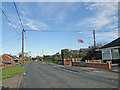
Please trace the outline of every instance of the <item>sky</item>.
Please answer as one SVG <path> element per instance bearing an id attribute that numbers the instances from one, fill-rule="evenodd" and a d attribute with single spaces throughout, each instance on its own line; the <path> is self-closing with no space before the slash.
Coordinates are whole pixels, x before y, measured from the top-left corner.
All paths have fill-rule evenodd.
<path id="1" fill-rule="evenodd" d="M 16 2 L 16 5 L 22 21 L 25 30 L 37 30 L 35 31 L 25 31 L 25 52 L 29 52 L 30 55 L 35 56 L 40 55 L 40 56 L 44 54 L 47 55 L 51 55 L 61 51 L 61 49 L 68 49 L 77 50 L 81 48 L 88 48 L 89 45 L 93 46 L 93 32 L 91 31 L 95 30 L 96 32 L 96 43 L 108 43 L 112 41 L 117 38 L 118 38 L 118 3 L 116 2 Z M 20 52 L 21 52 L 22 45 L 21 41 L 22 41 L 21 37 L 22 27 L 21 25 L 15 8 L 13 2 L 2 2 L 2 8 L 5 13 L 10 20 L 16 30 L 16 31 L 13 28 L 7 20 L 5 16 L 2 13 L 2 41 L 0 44 L 2 43 L 2 54 L 6 53 L 16 55 Z M 83 43 L 78 43 L 78 39 L 83 41 Z M 53 31 L 51 32 L 45 32 L 47 31 Z M 15 32 L 17 31 L 19 35 Z"/>

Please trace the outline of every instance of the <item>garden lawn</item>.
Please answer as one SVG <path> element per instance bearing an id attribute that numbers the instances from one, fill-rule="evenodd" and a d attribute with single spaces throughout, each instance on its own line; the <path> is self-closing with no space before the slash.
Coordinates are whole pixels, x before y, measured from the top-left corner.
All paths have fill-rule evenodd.
<path id="1" fill-rule="evenodd" d="M 54 65 L 58 65 L 55 63 L 50 62 L 49 64 L 49 62 L 45 64 Z"/>
<path id="2" fill-rule="evenodd" d="M 3 78 L 8 78 L 12 77 L 16 74 L 22 74 L 24 69 L 24 67 L 19 66 L 15 66 L 17 67 L 14 67 L 3 70 L 1 75 L 3 76 L 1 76 L 3 80 Z M 0 73 L 1 73 L 1 72 L 0 71 Z"/>

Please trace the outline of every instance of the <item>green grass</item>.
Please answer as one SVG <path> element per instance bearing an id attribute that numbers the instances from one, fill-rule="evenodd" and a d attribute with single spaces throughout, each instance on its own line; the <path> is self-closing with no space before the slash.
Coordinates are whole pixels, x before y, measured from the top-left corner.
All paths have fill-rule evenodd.
<path id="1" fill-rule="evenodd" d="M 16 74 L 22 74 L 24 69 L 24 67 L 19 66 L 15 66 L 17 67 L 14 67 L 4 70 L 0 72 L 1 76 L 0 77 L 0 78 L 4 79 L 2 78 L 8 78 L 12 77 Z M 2 73 L 3 74 L 1 74 L 1 73 Z"/>
<path id="2" fill-rule="evenodd" d="M 54 65 L 58 65 L 55 63 L 50 62 L 49 64 L 49 62 L 45 64 Z"/>

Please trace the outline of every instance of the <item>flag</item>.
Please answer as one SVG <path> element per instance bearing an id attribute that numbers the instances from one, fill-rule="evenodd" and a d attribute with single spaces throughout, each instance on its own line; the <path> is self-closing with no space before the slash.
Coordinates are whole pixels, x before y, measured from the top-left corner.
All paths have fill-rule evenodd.
<path id="1" fill-rule="evenodd" d="M 83 43 L 83 40 L 78 40 L 78 43 Z"/>

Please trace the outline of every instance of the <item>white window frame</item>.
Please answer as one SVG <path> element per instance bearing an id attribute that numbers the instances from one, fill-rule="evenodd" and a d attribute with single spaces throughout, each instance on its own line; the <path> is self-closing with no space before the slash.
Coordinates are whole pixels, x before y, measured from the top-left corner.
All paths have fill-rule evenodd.
<path id="1" fill-rule="evenodd" d="M 105 60 L 111 60 L 112 59 L 111 50 L 109 49 L 102 49 L 102 59 Z M 107 50 L 108 50 L 110 55 L 110 58 L 104 59 L 103 55 L 104 57 L 104 51 Z"/>
<path id="2" fill-rule="evenodd" d="M 119 58 L 113 58 L 112 55 L 112 51 L 111 50 L 115 49 L 119 49 L 120 47 L 118 45 L 117 47 L 113 47 L 101 49 L 102 51 L 102 59 L 104 60 L 109 60 L 120 59 L 120 57 L 119 52 L 118 55 Z M 103 55 L 104 53 L 103 54 L 104 50 L 109 50 L 110 54 L 110 58 L 106 59 L 104 59 Z"/>
<path id="3" fill-rule="evenodd" d="M 119 53 L 119 49 L 118 48 L 114 48 L 110 50 L 118 49 L 116 50 L 118 50 L 118 58 L 114 58 L 112 57 L 112 60 L 116 59 L 120 59 Z M 111 50 L 111 55 L 112 55 L 112 51 Z"/>

